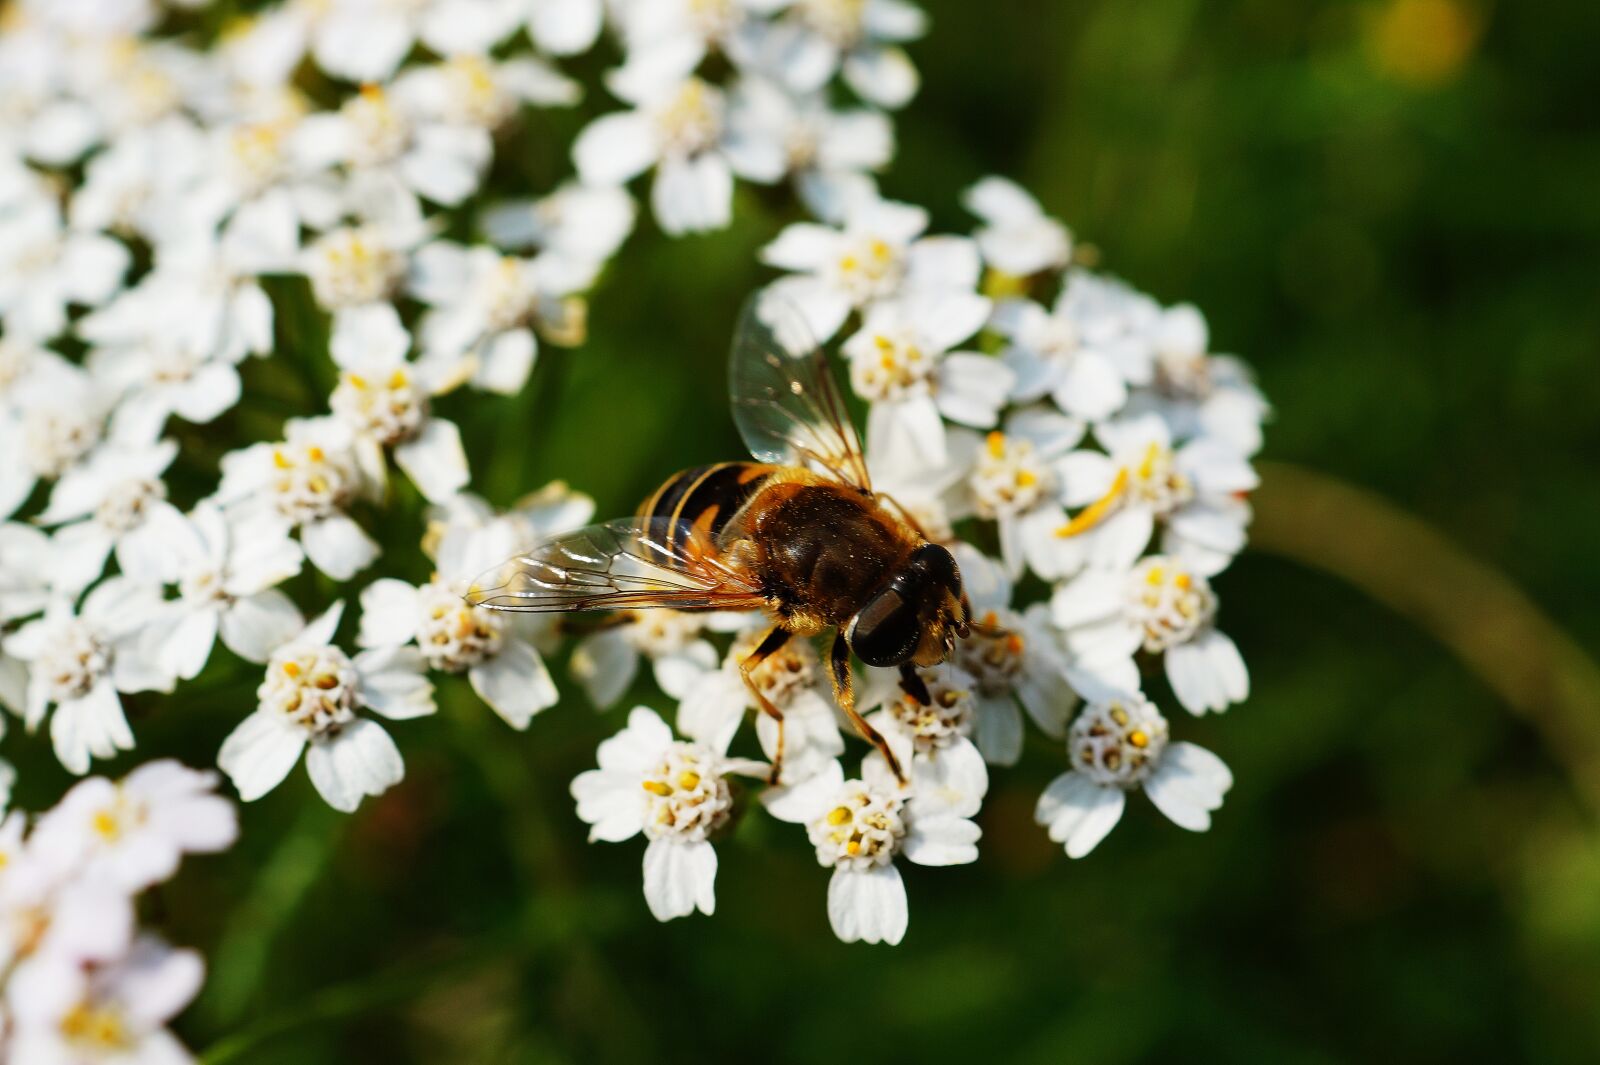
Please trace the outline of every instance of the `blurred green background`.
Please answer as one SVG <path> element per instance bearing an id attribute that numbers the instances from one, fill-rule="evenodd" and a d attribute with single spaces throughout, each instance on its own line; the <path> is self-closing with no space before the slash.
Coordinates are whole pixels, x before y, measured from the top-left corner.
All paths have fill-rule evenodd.
<path id="1" fill-rule="evenodd" d="M 243 813 L 244 838 L 230 855 L 195 860 L 151 901 L 162 927 L 208 955 L 212 979 L 179 1028 L 192 1046 L 237 1063 L 896 1061 L 1592 1062 L 1600 1059 L 1600 847 L 1592 763 L 1576 755 L 1600 724 L 1600 705 L 1512 709 L 1478 674 L 1515 667 L 1536 693 L 1546 650 L 1450 587 L 1421 587 L 1460 628 L 1509 634 L 1490 651 L 1517 661 L 1462 662 L 1427 631 L 1329 574 L 1291 514 L 1220 580 L 1224 623 L 1253 667 L 1253 698 L 1222 718 L 1174 718 L 1175 731 L 1222 754 L 1238 778 L 1209 835 L 1181 833 L 1136 797 L 1123 824 L 1090 858 L 1072 863 L 1030 822 L 1033 799 L 1062 765 L 1061 751 L 1035 735 L 1022 766 L 995 774 L 976 867 L 907 871 L 912 923 L 899 949 L 837 944 L 825 920 L 825 880 L 800 833 L 754 812 L 721 847 L 717 916 L 656 924 L 639 894 L 640 844 L 589 845 L 565 789 L 621 718 L 597 716 L 578 695 L 512 734 L 459 684 L 441 685 L 442 714 L 394 728 L 409 765 L 405 783 L 349 819 L 325 809 L 301 773 Z M 899 121 L 900 152 L 885 192 L 932 208 L 937 229 L 967 230 L 958 191 L 989 171 L 1020 179 L 1116 272 L 1165 301 L 1193 300 L 1208 314 L 1215 348 L 1248 356 L 1277 410 L 1264 457 L 1310 467 L 1382 493 L 1520 587 L 1581 647 L 1599 646 L 1600 448 L 1600 8 L 1582 1 L 1492 5 L 1458 0 L 986 3 L 928 0 L 932 34 L 912 49 L 925 89 Z M 740 454 L 724 403 L 723 358 L 738 303 L 767 276 L 753 255 L 793 214 L 784 196 L 744 188 L 734 230 L 670 243 L 646 220 L 595 295 L 586 347 L 545 354 L 523 398 L 450 397 L 442 406 L 466 425 L 479 489 L 500 505 L 558 476 L 620 515 L 677 467 Z M 169 698 L 134 699 L 140 758 L 171 752 L 202 765 L 252 704 L 259 672 L 219 653 L 207 678 Z M 548 117 L 501 151 L 494 186 L 505 193 L 543 192 L 568 171 L 552 142 L 611 104 L 596 87 L 577 115 Z M 66 783 L 41 741 L 12 730 L 2 749 L 23 769 L 22 805 L 47 805 Z M 385 526 L 385 573 L 423 579 L 415 499 Z M 274 432 L 265 398 L 220 428 L 188 433 L 186 456 L 214 456 L 236 432 Z M 318 323 L 290 312 L 279 329 L 291 359 L 318 349 Z M 304 399 L 258 367 L 257 396 Z M 296 587 L 308 608 L 331 591 L 309 577 Z M 1354 524 L 1349 534 L 1385 545 L 1382 525 Z M 1419 556 L 1414 581 L 1440 579 Z"/>

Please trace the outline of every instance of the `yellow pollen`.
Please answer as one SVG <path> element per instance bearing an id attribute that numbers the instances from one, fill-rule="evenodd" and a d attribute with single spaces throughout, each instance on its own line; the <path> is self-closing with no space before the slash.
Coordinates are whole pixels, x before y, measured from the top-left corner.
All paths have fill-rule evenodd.
<path id="1" fill-rule="evenodd" d="M 282 667 L 284 674 L 292 678 L 298 678 L 303 670 L 297 662 L 291 660 L 284 663 Z"/>
<path id="2" fill-rule="evenodd" d="M 986 435 L 986 445 L 989 455 L 996 460 L 1004 457 L 1006 449 L 1006 440 L 1004 434 L 998 431 L 992 431 Z"/>
<path id="3" fill-rule="evenodd" d="M 325 452 L 321 447 L 313 445 L 307 448 L 307 456 L 314 462 L 323 462 L 325 458 Z"/>
<path id="4" fill-rule="evenodd" d="M 1031 470 L 1023 469 L 1016 472 L 1015 481 L 1017 487 L 1022 488 L 1031 487 L 1037 483 L 1037 477 Z"/>
<path id="5" fill-rule="evenodd" d="M 1134 747 L 1142 749 L 1148 746 L 1149 739 L 1146 733 L 1141 730 L 1136 730 L 1128 734 L 1127 741 Z"/>
<path id="6" fill-rule="evenodd" d="M 832 810 L 827 816 L 827 822 L 833 826 L 840 826 L 850 821 L 852 817 L 851 811 L 846 807 L 840 806 Z"/>
<path id="7" fill-rule="evenodd" d="M 648 780 L 641 783 L 644 790 L 661 797 L 666 797 L 671 795 L 673 790 L 671 786 L 662 781 Z"/>
<path id="8" fill-rule="evenodd" d="M 1193 582 L 1192 577 L 1188 572 L 1181 572 L 1174 577 L 1174 583 L 1179 589 L 1187 590 L 1191 587 Z"/>
<path id="9" fill-rule="evenodd" d="M 409 382 L 407 374 L 402 370 L 396 370 L 391 376 L 388 383 L 388 387 L 393 390 L 397 390 L 406 387 Z"/>
<path id="10" fill-rule="evenodd" d="M 869 247 L 873 258 L 881 262 L 886 261 L 891 257 L 891 249 L 887 243 L 880 239 L 877 239 L 872 241 Z"/>
<path id="11" fill-rule="evenodd" d="M 308 485 L 314 493 L 326 493 L 329 489 L 329 484 L 325 477 L 319 476 L 315 476 L 309 480 Z"/>
<path id="12" fill-rule="evenodd" d="M 880 362 L 883 369 L 888 370 L 893 370 L 896 365 L 896 359 L 890 351 L 884 351 L 880 357 Z"/>
<path id="13" fill-rule="evenodd" d="M 861 844 L 859 840 L 855 839 L 851 839 L 846 846 L 846 852 L 852 856 L 859 855 L 861 848 Z"/>
<path id="14" fill-rule="evenodd" d="M 97 1008 L 86 1003 L 80 1003 L 72 1008 L 60 1021 L 60 1031 L 70 1043 L 85 1044 L 104 1049 L 121 1049 L 128 1045 L 127 1033 L 119 1017 L 110 1008 Z"/>
<path id="15" fill-rule="evenodd" d="M 839 259 L 839 267 L 841 271 L 847 273 L 854 272 L 859 266 L 859 260 L 853 255 L 845 255 Z"/>
<path id="16" fill-rule="evenodd" d="M 368 388 L 368 382 L 363 376 L 353 373 L 346 374 L 347 381 L 356 389 L 364 390 Z"/>
<path id="17" fill-rule="evenodd" d="M 274 465 L 280 469 L 288 469 L 292 467 L 292 462 L 282 450 L 275 448 L 272 453 Z"/>
<path id="18" fill-rule="evenodd" d="M 1148 480 L 1153 476 L 1155 464 L 1162 450 L 1159 444 L 1151 443 L 1147 448 L 1143 458 L 1138 468 L 1138 475 L 1141 480 Z"/>
<path id="19" fill-rule="evenodd" d="M 1006 647 L 1009 652 L 1014 655 L 1022 653 L 1024 646 L 1024 642 L 1021 636 L 1014 634 L 1010 634 L 1006 639 Z"/>
<path id="20" fill-rule="evenodd" d="M 678 777 L 678 787 L 684 790 L 693 790 L 698 787 L 701 781 L 700 775 L 692 771 L 685 771 Z"/>
<path id="21" fill-rule="evenodd" d="M 313 683 L 320 690 L 330 690 L 338 686 L 338 679 L 334 674 L 328 673 L 323 673 L 315 677 Z"/>
<path id="22" fill-rule="evenodd" d="M 1147 583 L 1153 586 L 1162 584 L 1165 579 L 1165 572 L 1163 567 L 1159 566 L 1151 566 L 1146 576 Z"/>
<path id="23" fill-rule="evenodd" d="M 381 102 L 384 98 L 384 90 L 380 85 L 373 83 L 365 83 L 359 89 L 361 97 L 369 101 L 376 102 Z"/>
<path id="24" fill-rule="evenodd" d="M 1056 536 L 1063 538 L 1069 538 L 1080 534 L 1099 524 L 1107 515 L 1127 487 L 1128 475 L 1125 469 L 1119 469 L 1113 482 L 1106 494 L 1086 508 L 1064 525 L 1056 530 Z"/>
<path id="25" fill-rule="evenodd" d="M 96 812 L 92 820 L 92 825 L 96 833 L 109 842 L 113 842 L 121 835 L 121 826 L 119 821 L 111 810 L 101 810 Z"/>

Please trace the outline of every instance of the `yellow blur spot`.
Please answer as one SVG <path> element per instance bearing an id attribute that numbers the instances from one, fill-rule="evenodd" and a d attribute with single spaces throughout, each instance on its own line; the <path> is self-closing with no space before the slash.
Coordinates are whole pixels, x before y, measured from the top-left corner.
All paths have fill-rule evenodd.
<path id="1" fill-rule="evenodd" d="M 827 816 L 827 823 L 833 826 L 840 826 L 850 821 L 852 817 L 851 811 L 847 807 L 840 806 L 832 810 Z"/>
<path id="2" fill-rule="evenodd" d="M 281 449 L 274 448 L 272 453 L 274 465 L 280 469 L 290 469 L 293 463 Z"/>
<path id="3" fill-rule="evenodd" d="M 643 789 L 662 798 L 671 795 L 673 790 L 667 783 L 660 781 L 648 780 L 641 783 Z"/>
<path id="4" fill-rule="evenodd" d="M 1390 0 L 1368 20 L 1365 41 L 1370 61 L 1377 70 L 1395 80 L 1412 86 L 1429 87 L 1441 85 L 1456 78 L 1474 50 L 1481 32 L 1483 19 L 1480 13 L 1462 0 Z"/>
<path id="5" fill-rule="evenodd" d="M 322 462 L 325 458 L 325 453 L 323 449 L 314 445 L 307 448 L 307 456 L 314 462 Z"/>
<path id="6" fill-rule="evenodd" d="M 678 787 L 684 790 L 693 790 L 698 787 L 701 781 L 700 775 L 692 771 L 685 771 L 678 777 Z"/>
<path id="7" fill-rule="evenodd" d="M 404 370 L 396 370 L 391 376 L 388 383 L 388 387 L 392 390 L 396 390 L 404 388 L 408 385 L 409 379 Z"/>
<path id="8" fill-rule="evenodd" d="M 1135 730 L 1128 735 L 1127 740 L 1132 746 L 1142 749 L 1147 747 L 1149 742 L 1148 736 L 1143 730 Z"/>
<path id="9" fill-rule="evenodd" d="M 284 663 L 282 669 L 284 674 L 292 678 L 296 678 L 300 676 L 302 672 L 300 665 L 296 662 L 291 660 Z"/>
<path id="10" fill-rule="evenodd" d="M 96 812 L 92 820 L 92 827 L 96 833 L 108 842 L 113 842 L 121 835 L 121 824 L 113 812 L 109 810 L 101 810 Z"/>
<path id="11" fill-rule="evenodd" d="M 986 441 L 987 451 L 991 457 L 998 460 L 1004 457 L 1006 446 L 1006 440 L 1004 434 L 998 431 L 993 431 L 987 434 Z"/>
<path id="12" fill-rule="evenodd" d="M 861 850 L 861 844 L 859 840 L 853 839 L 847 843 L 846 848 L 847 853 L 852 856 L 858 856 Z"/>

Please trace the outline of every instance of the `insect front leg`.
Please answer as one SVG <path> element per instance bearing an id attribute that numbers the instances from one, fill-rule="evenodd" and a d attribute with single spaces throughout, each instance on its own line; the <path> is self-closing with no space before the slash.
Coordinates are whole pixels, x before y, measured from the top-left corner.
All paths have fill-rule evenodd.
<path id="1" fill-rule="evenodd" d="M 931 695 L 923 678 L 917 671 L 914 665 L 908 662 L 903 664 L 899 667 L 901 689 L 921 706 L 929 706 L 932 700 Z"/>
<path id="2" fill-rule="evenodd" d="M 744 657 L 739 664 L 739 669 L 745 683 L 755 697 L 760 710 L 775 720 L 777 727 L 776 749 L 768 783 L 775 784 L 779 782 L 785 746 L 784 714 L 766 695 L 754 681 L 753 672 L 765 659 L 783 647 L 791 637 L 790 631 L 781 625 L 775 625 L 763 638 L 754 650 Z"/>
<path id="3" fill-rule="evenodd" d="M 841 630 L 835 636 L 830 655 L 830 672 L 836 701 L 860 735 L 871 743 L 882 755 L 900 783 L 904 786 L 906 779 L 897 758 L 882 735 L 861 717 L 856 708 L 849 662 L 850 650 Z"/>

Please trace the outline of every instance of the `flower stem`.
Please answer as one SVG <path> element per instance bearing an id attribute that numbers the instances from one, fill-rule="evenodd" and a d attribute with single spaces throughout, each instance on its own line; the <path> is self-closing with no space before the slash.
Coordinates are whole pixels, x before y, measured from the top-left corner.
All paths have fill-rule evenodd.
<path id="1" fill-rule="evenodd" d="M 1437 530 L 1374 493 L 1314 471 L 1282 463 L 1260 463 L 1262 484 L 1251 532 L 1252 546 L 1336 576 L 1407 618 L 1441 642 L 1538 732 L 1550 756 L 1561 764 L 1593 814 L 1600 812 L 1600 666 L 1504 575 L 1478 560 Z"/>

